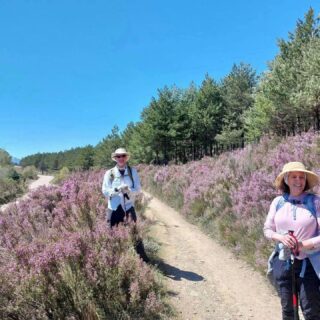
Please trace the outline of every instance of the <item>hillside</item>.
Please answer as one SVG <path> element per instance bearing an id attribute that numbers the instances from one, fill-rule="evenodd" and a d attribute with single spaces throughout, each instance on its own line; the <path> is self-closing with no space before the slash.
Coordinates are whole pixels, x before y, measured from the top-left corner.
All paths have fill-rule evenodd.
<path id="1" fill-rule="evenodd" d="M 157 166 L 149 165 L 143 165 L 139 167 L 143 185 L 149 191 L 180 211 L 191 221 L 200 225 L 209 234 L 223 244 L 231 248 L 235 254 L 246 260 L 253 266 L 261 271 L 265 271 L 267 258 L 272 246 L 263 237 L 262 228 L 271 200 L 277 195 L 272 183 L 287 161 L 302 161 L 308 168 L 319 172 L 320 148 L 320 137 L 318 133 L 309 132 L 297 136 L 281 139 L 277 137 L 264 137 L 259 144 L 251 144 L 242 149 L 224 153 L 214 158 L 206 157 L 201 160 L 188 163 L 184 165 Z"/>

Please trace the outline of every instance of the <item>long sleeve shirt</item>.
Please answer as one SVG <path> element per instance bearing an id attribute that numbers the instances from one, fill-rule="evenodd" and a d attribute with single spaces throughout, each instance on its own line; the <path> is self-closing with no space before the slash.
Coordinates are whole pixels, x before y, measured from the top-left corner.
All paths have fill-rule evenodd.
<path id="1" fill-rule="evenodd" d="M 301 195 L 297 197 L 289 196 L 288 202 L 285 202 L 283 206 L 277 210 L 276 207 L 279 202 L 281 197 L 277 197 L 272 201 L 264 226 L 264 235 L 271 240 L 274 233 L 285 234 L 290 230 L 294 231 L 294 234 L 299 241 L 311 239 L 314 247 L 320 250 L 320 198 L 316 195 L 314 202 L 316 210 L 316 217 L 306 208 L 304 204 L 293 204 L 289 201 L 296 200 L 302 202 L 306 192 Z M 307 257 L 306 252 L 301 252 L 297 258 L 299 259 L 303 259 Z"/>
<path id="2" fill-rule="evenodd" d="M 128 171 L 128 167 L 126 167 L 123 176 L 120 172 L 117 166 L 107 171 L 104 176 L 102 187 L 102 191 L 104 195 L 108 198 L 108 209 L 116 210 L 120 204 L 126 212 L 128 210 L 134 206 L 135 195 L 141 191 L 141 186 L 139 177 L 136 169 L 131 167 L 133 182 L 134 180 L 134 186 L 133 184 Z M 126 185 L 130 188 L 128 193 L 129 199 L 125 198 L 122 192 L 117 191 L 122 185 Z"/>

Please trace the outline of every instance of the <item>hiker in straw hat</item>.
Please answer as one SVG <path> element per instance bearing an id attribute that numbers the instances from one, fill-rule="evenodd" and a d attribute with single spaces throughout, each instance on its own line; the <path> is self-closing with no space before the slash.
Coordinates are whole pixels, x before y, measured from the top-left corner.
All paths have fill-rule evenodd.
<path id="1" fill-rule="evenodd" d="M 129 166 L 128 161 L 130 158 L 130 154 L 123 148 L 119 148 L 114 152 L 112 153 L 111 157 L 116 163 L 116 165 L 105 173 L 102 188 L 102 192 L 108 199 L 108 207 L 109 211 L 107 215 L 107 220 L 111 227 L 112 227 L 124 221 L 126 216 L 130 218 L 134 221 L 136 221 L 136 213 L 134 207 L 134 199 L 136 194 L 140 192 L 141 188 L 140 184 L 140 180 L 136 169 Z"/>
<path id="2" fill-rule="evenodd" d="M 289 320 L 297 319 L 294 317 L 295 307 L 294 309 L 295 299 L 292 297 L 297 293 L 305 319 L 310 320 L 320 320 L 320 201 L 320 197 L 310 192 L 312 188 L 319 184 L 319 176 L 315 173 L 306 169 L 302 163 L 298 162 L 290 162 L 284 165 L 283 169 L 276 179 L 275 184 L 276 188 L 282 192 L 282 195 L 277 197 L 272 201 L 264 226 L 264 234 L 268 239 L 276 241 L 276 248 L 269 260 L 269 266 L 281 299 L 282 311 L 282 320 Z"/>
<path id="3" fill-rule="evenodd" d="M 134 205 L 135 197 L 141 190 L 140 180 L 136 169 L 128 165 L 128 160 L 130 159 L 130 155 L 125 148 L 119 148 L 111 154 L 111 158 L 116 162 L 116 165 L 105 173 L 102 186 L 102 191 L 108 200 L 107 219 L 107 223 L 111 228 L 121 223 L 133 221 L 134 222 L 138 221 Z M 144 249 L 143 244 L 141 239 L 138 239 L 136 246 L 136 251 L 144 261 L 148 262 L 149 260 L 146 255 Z"/>

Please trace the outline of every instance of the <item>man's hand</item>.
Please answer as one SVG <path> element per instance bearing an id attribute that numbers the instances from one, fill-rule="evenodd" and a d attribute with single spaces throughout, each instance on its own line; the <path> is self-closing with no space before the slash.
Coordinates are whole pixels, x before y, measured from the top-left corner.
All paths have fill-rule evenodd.
<path id="1" fill-rule="evenodd" d="M 128 193 L 129 191 L 129 186 L 125 184 L 124 184 L 120 186 L 119 189 L 122 193 Z"/>

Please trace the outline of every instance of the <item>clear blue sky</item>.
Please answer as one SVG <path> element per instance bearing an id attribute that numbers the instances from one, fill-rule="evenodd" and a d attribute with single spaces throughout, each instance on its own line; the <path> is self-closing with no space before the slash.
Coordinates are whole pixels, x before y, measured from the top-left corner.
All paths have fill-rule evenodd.
<path id="1" fill-rule="evenodd" d="M 129 121 L 138 121 L 142 110 L 165 84 L 186 87 L 193 81 L 199 85 L 207 72 L 215 79 L 219 79 L 228 73 L 234 63 L 249 62 L 259 73 L 266 69 L 266 63 L 277 54 L 277 38 L 287 38 L 288 31 L 292 31 L 298 18 L 302 18 L 311 5 L 318 15 L 320 11 L 320 1 L 288 0 L 251 1 L 239 0 L 209 1 L 169 0 L 154 1 L 116 0 L 0 0 L 0 146 L 14 156 L 19 157 L 38 152 L 58 151 L 88 144 L 96 144 L 109 133 L 115 123 L 123 130 Z"/>

